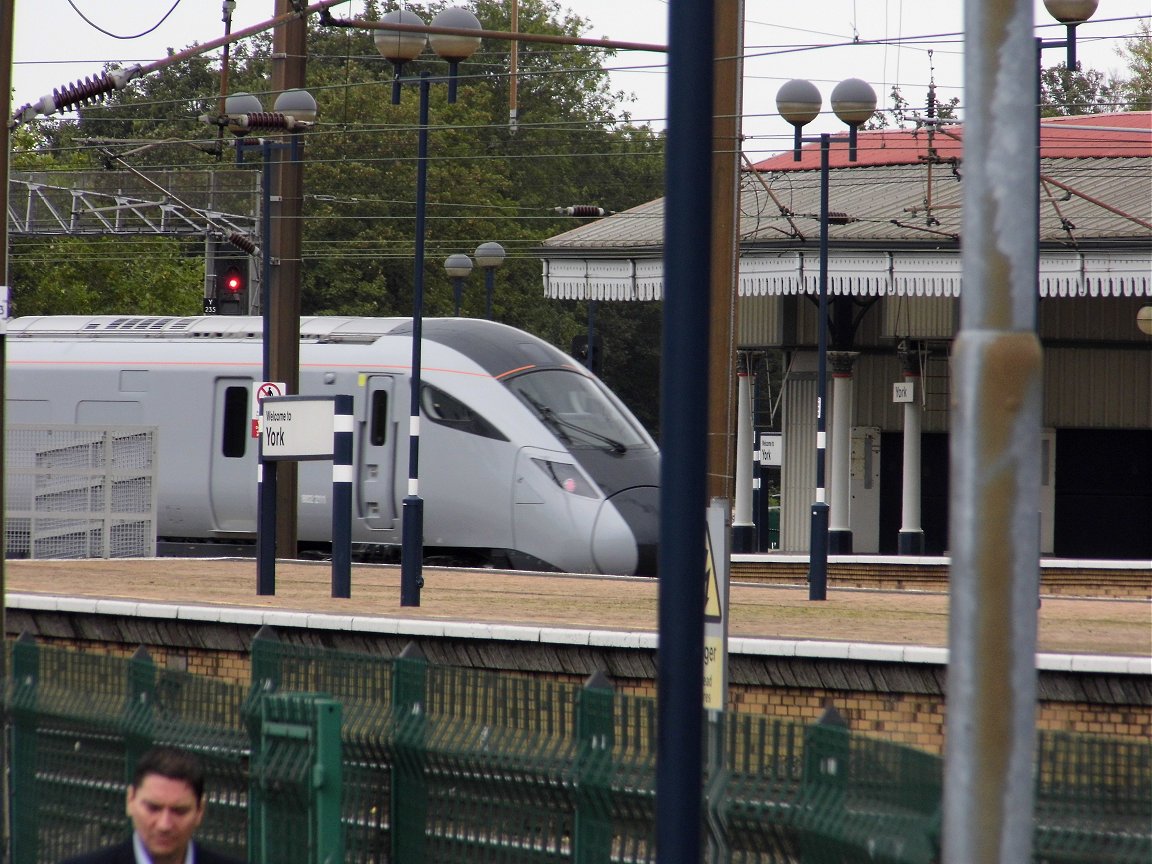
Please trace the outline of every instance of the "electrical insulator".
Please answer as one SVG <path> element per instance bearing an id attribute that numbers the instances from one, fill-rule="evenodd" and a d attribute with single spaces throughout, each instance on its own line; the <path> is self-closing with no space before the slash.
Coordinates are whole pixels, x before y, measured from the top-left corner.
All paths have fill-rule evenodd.
<path id="1" fill-rule="evenodd" d="M 256 244 L 249 236 L 235 231 L 228 234 L 227 241 L 232 246 L 249 254 L 254 254 L 257 248 Z"/>
<path id="2" fill-rule="evenodd" d="M 555 212 L 559 213 L 563 215 L 578 217 L 602 217 L 608 215 L 610 211 L 600 207 L 591 205 L 576 205 L 572 206 L 555 208 Z"/>

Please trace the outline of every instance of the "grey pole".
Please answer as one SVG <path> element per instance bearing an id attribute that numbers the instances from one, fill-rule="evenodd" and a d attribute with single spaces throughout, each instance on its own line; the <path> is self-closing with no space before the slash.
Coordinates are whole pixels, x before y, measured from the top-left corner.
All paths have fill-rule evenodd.
<path id="1" fill-rule="evenodd" d="M 1037 75 L 1031 0 L 967 0 L 965 7 L 965 153 L 962 324 L 954 346 L 954 404 L 951 449 L 950 541 L 952 554 L 943 834 L 944 864 L 1011 864 L 1031 860 L 1034 802 L 1031 781 L 1034 742 L 1036 621 L 1039 572 L 1039 448 L 1042 386 L 1042 351 L 1033 328 L 1037 287 L 1037 197 L 1035 100 Z"/>

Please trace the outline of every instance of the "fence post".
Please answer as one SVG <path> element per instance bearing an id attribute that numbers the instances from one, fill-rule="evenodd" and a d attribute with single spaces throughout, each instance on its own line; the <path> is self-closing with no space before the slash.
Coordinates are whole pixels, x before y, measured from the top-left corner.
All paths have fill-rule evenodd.
<path id="1" fill-rule="evenodd" d="M 606 864 L 610 861 L 613 836 L 612 813 L 612 791 L 614 732 L 614 687 L 604 672 L 598 671 L 590 675 L 578 696 L 576 722 L 578 749 L 576 772 L 576 810 L 574 819 L 573 864 Z"/>
<path id="2" fill-rule="evenodd" d="M 261 626 L 252 640 L 250 661 L 251 675 L 246 717 L 249 736 L 250 752 L 256 754 L 261 753 L 262 743 L 263 699 L 278 691 L 282 680 L 281 657 L 278 638 L 273 627 L 265 624 Z M 267 803 L 259 786 L 258 779 L 254 771 L 250 778 L 248 832 L 248 860 L 256 863 L 265 861 L 265 850 L 266 824 L 269 818 Z"/>
<path id="3" fill-rule="evenodd" d="M 801 861 L 805 864 L 833 860 L 839 847 L 838 836 L 842 826 L 850 764 L 850 733 L 847 722 L 830 702 L 816 722 L 805 729 L 801 794 L 804 830 L 800 832 Z"/>
<path id="4" fill-rule="evenodd" d="M 251 762 L 250 823 L 258 826 L 251 831 L 248 860 L 256 864 L 343 864 L 343 837 L 341 819 L 342 770 L 341 703 L 324 695 L 311 693 L 265 694 L 258 699 Z"/>
<path id="5" fill-rule="evenodd" d="M 130 783 L 136 764 L 142 755 L 152 746 L 153 734 L 154 707 L 156 691 L 156 669 L 152 657 L 144 647 L 140 646 L 131 657 L 127 668 L 128 682 L 126 703 L 124 707 L 125 781 Z"/>
<path id="6" fill-rule="evenodd" d="M 39 840 L 38 788 L 36 777 L 37 751 L 37 693 L 39 677 L 39 649 L 32 634 L 23 631 L 13 645 L 12 654 L 13 673 L 11 696 L 12 738 L 10 790 L 20 789 L 20 795 L 10 794 L 10 806 L 12 857 L 13 864 L 37 864 Z"/>
<path id="7" fill-rule="evenodd" d="M 344 847 L 341 817 L 343 779 L 342 764 L 342 704 L 336 700 L 317 697 L 312 704 L 315 727 L 315 758 L 313 772 L 314 801 L 318 848 L 315 864 L 344 864 Z"/>
<path id="8" fill-rule="evenodd" d="M 265 624 L 261 626 L 253 638 L 251 649 L 251 696 L 279 692 L 282 680 L 281 656 L 278 637 L 273 627 Z"/>
<path id="9" fill-rule="evenodd" d="M 415 643 L 409 643 L 393 663 L 394 758 L 395 762 L 392 773 L 391 806 L 392 862 L 422 862 L 424 858 L 427 813 L 427 786 L 424 770 L 427 724 L 426 700 L 427 696 L 427 661 Z"/>

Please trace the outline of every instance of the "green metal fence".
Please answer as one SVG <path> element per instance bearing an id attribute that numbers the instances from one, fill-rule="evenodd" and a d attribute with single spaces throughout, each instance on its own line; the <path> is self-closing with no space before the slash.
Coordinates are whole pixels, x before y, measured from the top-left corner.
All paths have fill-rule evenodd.
<path id="1" fill-rule="evenodd" d="M 203 840 L 259 864 L 408 862 L 623 863 L 655 861 L 655 700 L 617 693 L 604 675 L 594 675 L 582 685 L 431 665 L 412 647 L 396 658 L 287 645 L 264 629 L 253 642 L 251 686 L 233 685 L 156 667 L 143 651 L 129 660 L 44 648 L 25 638 L 11 646 L 13 675 L 6 689 L 12 744 L 14 864 L 41 864 L 125 836 L 123 786 L 134 756 L 153 743 L 174 743 L 199 752 L 208 767 L 210 802 Z M 942 762 L 937 756 L 849 731 L 832 711 L 816 724 L 804 725 L 737 713 L 709 716 L 702 822 L 709 860 L 740 864 L 883 862 L 917 864 L 938 860 Z M 1152 858 L 1152 743 L 1041 733 L 1036 761 L 1036 864 L 1147 864 Z"/>

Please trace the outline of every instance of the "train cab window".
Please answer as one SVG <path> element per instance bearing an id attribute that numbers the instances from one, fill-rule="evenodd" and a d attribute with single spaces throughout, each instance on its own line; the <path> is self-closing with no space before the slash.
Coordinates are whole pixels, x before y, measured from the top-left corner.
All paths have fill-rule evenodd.
<path id="1" fill-rule="evenodd" d="M 387 442 L 388 428 L 388 392 L 384 390 L 376 390 L 371 393 L 369 412 L 369 441 L 372 446 L 382 446 Z"/>
<path id="2" fill-rule="evenodd" d="M 222 436 L 221 434 L 223 456 L 230 458 L 241 458 L 245 455 L 249 432 L 249 389 L 241 386 L 230 386 L 225 389 L 224 396 Z"/>
<path id="3" fill-rule="evenodd" d="M 471 434 L 502 441 L 510 440 L 485 418 L 461 401 L 432 385 L 424 384 L 421 390 L 421 400 L 423 413 L 434 423 Z"/>
<path id="4" fill-rule="evenodd" d="M 647 446 L 645 435 L 617 406 L 604 388 L 592 378 L 564 370 L 538 370 L 510 379 L 508 387 L 569 447 L 585 447 L 606 448 L 621 454 L 634 447 Z"/>

